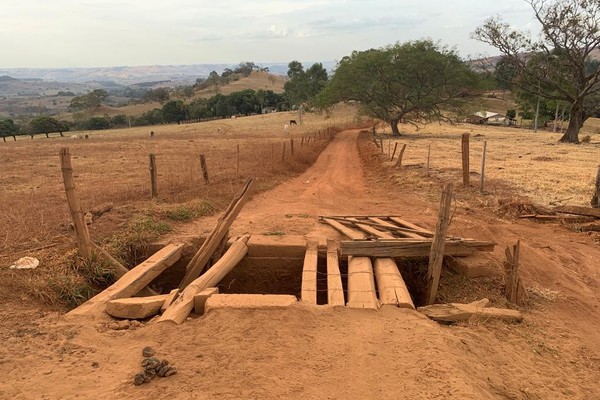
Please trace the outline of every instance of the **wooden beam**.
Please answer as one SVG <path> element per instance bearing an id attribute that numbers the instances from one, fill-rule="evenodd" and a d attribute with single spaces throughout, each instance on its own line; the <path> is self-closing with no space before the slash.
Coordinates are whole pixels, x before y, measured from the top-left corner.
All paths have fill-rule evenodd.
<path id="1" fill-rule="evenodd" d="M 371 260 L 367 257 L 350 257 L 348 263 L 348 301 L 347 306 L 351 308 L 357 308 L 378 309 L 380 304 L 377 298 Z"/>
<path id="2" fill-rule="evenodd" d="M 245 235 L 232 244 L 220 260 L 201 276 L 186 286 L 179 297 L 166 310 L 159 320 L 159 322 L 171 322 L 180 324 L 187 318 L 194 307 L 194 296 L 206 288 L 216 286 L 241 260 L 246 255 L 248 248 L 246 244 L 250 235 Z"/>
<path id="3" fill-rule="evenodd" d="M 470 177 L 469 154 L 469 141 L 470 133 L 462 133 L 462 159 L 463 181 L 463 185 L 468 187 L 470 184 Z"/>
<path id="4" fill-rule="evenodd" d="M 393 305 L 401 308 L 416 309 L 404 281 L 393 258 L 375 258 L 374 268 L 380 300 L 383 305 Z"/>
<path id="5" fill-rule="evenodd" d="M 179 293 L 179 289 L 177 288 L 172 290 L 171 290 L 161 307 L 161 313 L 165 311 L 172 303 L 177 297 Z"/>
<path id="6" fill-rule="evenodd" d="M 211 296 L 219 293 L 219 289 L 215 287 L 211 287 L 213 288 L 208 288 L 204 289 L 194 296 L 194 313 L 198 315 L 203 315 L 205 311 L 205 306 L 207 301 Z"/>
<path id="7" fill-rule="evenodd" d="M 313 239 L 307 239 L 307 246 L 304 261 L 302 275 L 301 298 L 303 302 L 316 305 L 317 303 L 317 274 L 318 252 L 317 248 L 319 243 Z"/>
<path id="8" fill-rule="evenodd" d="M 120 298 L 125 298 L 134 296 L 165 270 L 179 260 L 184 244 L 169 244 L 146 260 L 126 273 L 115 283 L 83 304 L 68 313 L 68 315 L 89 315 L 103 311 L 107 301 Z"/>
<path id="9" fill-rule="evenodd" d="M 358 228 L 367 233 L 378 238 L 387 239 L 394 239 L 394 236 L 388 232 L 379 230 L 368 224 L 363 224 L 356 218 L 347 218 L 346 220 L 354 223 Z M 364 222 L 369 222 L 368 220 Z"/>
<path id="10" fill-rule="evenodd" d="M 368 219 L 373 222 L 378 224 L 383 227 L 386 227 L 391 230 L 404 237 L 419 239 L 424 239 L 425 237 L 416 233 L 409 231 L 405 230 L 397 225 L 392 223 L 376 217 L 369 217 Z"/>
<path id="11" fill-rule="evenodd" d="M 360 232 L 347 227 L 343 225 L 339 222 L 329 218 L 325 217 L 326 218 L 322 218 L 322 221 L 328 224 L 341 233 L 353 240 L 358 240 L 365 239 L 365 235 Z"/>
<path id="12" fill-rule="evenodd" d="M 335 241 L 331 240 L 327 240 L 327 276 L 328 298 L 328 304 L 331 306 L 345 306 L 344 294 L 341 277 L 339 266 L 338 247 Z"/>
<path id="13" fill-rule="evenodd" d="M 485 307 L 489 302 L 486 298 L 482 300 L 467 304 L 454 303 L 444 304 L 438 304 L 420 307 L 417 310 L 433 320 L 441 322 L 452 322 L 467 321 L 475 318 L 484 320 L 493 319 L 499 319 L 508 322 L 520 322 L 524 319 L 522 313 L 516 310 L 504 309 L 499 308 Z"/>
<path id="14" fill-rule="evenodd" d="M 417 233 L 426 237 L 431 237 L 433 236 L 433 232 L 429 230 L 425 229 L 414 224 L 399 217 L 394 216 L 390 216 L 389 219 L 394 222 L 398 224 L 402 227 L 405 227 L 411 229 L 416 233 Z"/>
<path id="15" fill-rule="evenodd" d="M 440 207 L 436 229 L 430 251 L 427 275 L 426 304 L 433 304 L 437 295 L 446 243 L 446 238 L 448 226 L 450 222 L 450 212 L 453 187 L 452 183 L 445 184 L 440 203 Z"/>
<path id="16" fill-rule="evenodd" d="M 594 217 L 596 218 L 600 218 L 600 209 L 596 208 L 577 206 L 561 206 L 563 207 L 558 207 L 553 210 L 560 213 L 574 214 L 578 215 Z"/>
<path id="17" fill-rule="evenodd" d="M 431 250 L 432 240 L 409 241 L 401 240 L 354 241 L 341 241 L 341 256 L 388 257 L 425 257 L 429 255 Z M 494 251 L 495 243 L 486 241 L 464 240 L 452 240 L 446 242 L 444 255 L 457 256 L 468 256 L 473 254 L 477 251 Z"/>
<path id="18" fill-rule="evenodd" d="M 321 222 L 325 218 L 332 220 L 341 224 L 343 228 L 352 229 L 343 224 L 354 226 L 356 224 L 351 220 L 355 219 L 358 220 L 360 224 L 369 226 L 381 230 L 387 230 L 396 232 L 398 234 L 419 239 L 423 239 L 428 236 L 413 234 L 414 230 L 410 228 L 402 227 L 395 225 L 383 220 L 383 218 L 391 218 L 389 217 L 352 217 L 328 216 L 326 217 L 320 217 Z M 374 220 L 384 221 L 384 224 L 372 221 Z M 430 233 L 428 237 L 432 237 L 434 233 Z"/>
<path id="19" fill-rule="evenodd" d="M 92 254 L 92 250 L 89 232 L 86 224 L 84 220 L 84 214 L 78 199 L 75 186 L 71 161 L 70 151 L 68 147 L 60 149 L 59 153 L 64 186 L 66 194 L 69 211 L 76 235 L 79 255 L 84 258 L 90 258 Z"/>
<path id="20" fill-rule="evenodd" d="M 250 178 L 246 182 L 243 188 L 236 195 L 226 210 L 221 216 L 210 234 L 204 242 L 201 247 L 186 267 L 187 272 L 182 281 L 179 288 L 183 289 L 199 276 L 204 267 L 210 259 L 237 216 L 247 201 L 249 196 L 249 191 L 253 183 L 254 179 Z"/>
<path id="21" fill-rule="evenodd" d="M 137 297 L 117 299 L 107 301 L 105 309 L 106 313 L 116 318 L 129 319 L 144 319 L 159 314 L 161 307 L 169 295 L 165 294 L 166 295 L 160 295 L 144 297 Z"/>

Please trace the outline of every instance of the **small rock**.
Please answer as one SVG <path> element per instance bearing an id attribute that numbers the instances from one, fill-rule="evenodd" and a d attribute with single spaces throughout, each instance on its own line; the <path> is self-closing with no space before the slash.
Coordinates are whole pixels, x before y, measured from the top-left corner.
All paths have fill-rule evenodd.
<path id="1" fill-rule="evenodd" d="M 169 361 L 165 360 L 160 361 L 158 365 L 156 366 L 156 370 L 158 371 L 165 367 L 165 366 L 169 365 Z"/>
<path id="2" fill-rule="evenodd" d="M 145 374 L 152 379 L 153 378 L 157 375 L 157 373 L 156 369 L 150 368 L 146 368 L 144 371 Z"/>
<path id="3" fill-rule="evenodd" d="M 150 358 L 146 358 L 142 361 L 141 366 L 145 369 L 151 368 L 154 369 L 160 364 L 160 360 L 158 358 L 154 357 L 148 357 Z"/>
<path id="4" fill-rule="evenodd" d="M 166 372 L 164 375 L 164 377 L 167 377 L 176 374 L 177 372 L 176 368 L 175 368 L 171 366 Z"/>
<path id="5" fill-rule="evenodd" d="M 145 381 L 146 376 L 144 372 L 139 372 L 141 373 L 137 373 L 134 377 L 134 381 L 133 381 L 135 386 L 138 386 L 144 383 Z"/>
<path id="6" fill-rule="evenodd" d="M 123 321 L 114 322 L 107 325 L 108 328 L 114 330 L 122 330 L 129 329 L 130 325 L 130 321 L 128 320 L 121 320 Z"/>
<path id="7" fill-rule="evenodd" d="M 147 346 L 143 348 L 142 353 L 143 357 L 151 357 L 155 355 L 155 352 L 151 347 Z"/>
<path id="8" fill-rule="evenodd" d="M 142 326 L 142 323 L 139 321 L 135 320 L 131 320 L 130 322 L 129 329 L 134 329 L 138 328 Z"/>
<path id="9" fill-rule="evenodd" d="M 94 363 L 93 361 L 91 365 L 93 368 L 97 368 L 99 367 L 99 363 L 94 361 Z"/>

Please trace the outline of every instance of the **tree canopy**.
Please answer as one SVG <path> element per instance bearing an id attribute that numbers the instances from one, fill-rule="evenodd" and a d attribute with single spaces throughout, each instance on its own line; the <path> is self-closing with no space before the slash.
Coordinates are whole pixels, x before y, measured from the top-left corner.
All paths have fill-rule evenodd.
<path id="1" fill-rule="evenodd" d="M 29 121 L 29 131 L 31 135 L 39 133 L 44 133 L 47 137 L 49 133 L 59 132 L 62 137 L 62 133 L 69 130 L 69 126 L 66 123 L 59 121 L 52 117 L 46 116 L 39 116 Z"/>
<path id="2" fill-rule="evenodd" d="M 325 86 L 328 80 L 328 75 L 326 70 L 321 63 L 316 63 L 306 70 L 300 62 L 293 61 L 288 64 L 288 70 L 287 74 L 290 79 L 284 85 L 285 94 L 292 105 L 298 106 L 305 102 L 309 102 L 315 99 L 317 95 Z"/>
<path id="3" fill-rule="evenodd" d="M 94 109 L 100 106 L 108 97 L 108 91 L 101 89 L 96 89 L 84 95 L 74 97 L 71 101 L 69 107 L 70 110 L 75 111 L 87 110 Z"/>
<path id="4" fill-rule="evenodd" d="M 398 122 L 415 123 L 446 119 L 446 112 L 460 108 L 471 93 L 478 79 L 453 50 L 441 47 L 430 40 L 422 40 L 401 44 L 399 43 L 382 48 L 354 52 L 340 61 L 333 76 L 319 97 L 319 104 L 324 107 L 343 101 L 353 100 L 359 102 L 362 112 L 371 117 L 380 119 L 389 123 L 394 135 L 399 135 Z"/>
<path id="5" fill-rule="evenodd" d="M 585 121 L 600 110 L 600 65 L 590 58 L 592 52 L 600 47 L 600 3 L 596 0 L 525 0 L 531 6 L 536 19 L 542 29 L 540 37 L 534 40 L 525 33 L 514 30 L 498 17 L 489 19 L 473 33 L 473 37 L 498 49 L 516 72 L 513 83 L 523 90 L 546 99 L 567 102 L 570 106 L 570 118 L 567 130 L 560 140 L 564 142 L 579 143 L 578 134 Z"/>

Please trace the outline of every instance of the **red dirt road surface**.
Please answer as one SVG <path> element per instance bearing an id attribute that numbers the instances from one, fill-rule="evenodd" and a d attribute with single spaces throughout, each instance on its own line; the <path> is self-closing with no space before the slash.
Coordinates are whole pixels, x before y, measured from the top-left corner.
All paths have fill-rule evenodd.
<path id="1" fill-rule="evenodd" d="M 499 276 L 504 247 L 521 239 L 522 272 L 525 285 L 535 289 L 533 304 L 525 310 L 525 323 L 514 325 L 490 321 L 476 321 L 450 326 L 439 325 L 415 311 L 387 308 L 376 311 L 297 305 L 284 310 L 213 310 L 203 317 L 191 319 L 179 326 L 147 323 L 133 329 L 120 331 L 106 329 L 106 321 L 72 319 L 30 310 L 24 305 L 5 305 L 1 307 L 0 399 L 437 399 L 600 399 L 600 312 L 599 283 L 600 249 L 590 237 L 552 225 L 539 225 L 529 221 L 504 221 L 482 210 L 466 209 L 456 206 L 449 234 L 498 242 L 494 255 Z M 424 200 L 412 188 L 395 185 L 369 162 L 369 143 L 357 141 L 357 131 L 341 132 L 306 173 L 252 199 L 233 226 L 232 235 L 248 232 L 258 234 L 279 231 L 289 234 L 323 234 L 334 238 L 337 233 L 316 221 L 319 214 L 396 214 L 428 227 L 434 227 L 438 204 Z M 178 368 L 178 374 L 136 387 L 132 384 L 133 375 L 140 369 L 141 349 L 149 345 Z M 470 282 L 445 271 L 440 292 L 450 296 L 452 283 L 464 285 L 465 298 L 472 300 L 486 296 L 485 288 L 496 289 L 494 277 Z M 206 218 L 187 226 L 176 235 L 201 234 L 210 231 L 215 218 Z"/>

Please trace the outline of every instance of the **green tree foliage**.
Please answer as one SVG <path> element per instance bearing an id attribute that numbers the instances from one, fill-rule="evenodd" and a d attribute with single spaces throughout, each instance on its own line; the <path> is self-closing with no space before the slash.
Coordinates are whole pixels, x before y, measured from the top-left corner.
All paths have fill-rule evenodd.
<path id="1" fill-rule="evenodd" d="M 1 136 L 5 142 L 5 137 L 9 136 L 13 136 L 13 137 L 19 133 L 19 128 L 12 119 L 4 119 L 0 118 L 0 138 Z"/>
<path id="2" fill-rule="evenodd" d="M 533 40 L 527 34 L 514 30 L 499 18 L 492 18 L 488 20 L 473 33 L 473 37 L 498 49 L 516 67 L 517 75 L 515 83 L 522 90 L 547 99 L 567 102 L 570 106 L 570 118 L 567 130 L 559 141 L 579 144 L 578 134 L 585 121 L 600 110 L 600 67 L 590 59 L 591 52 L 600 47 L 600 2 L 588 0 L 526 0 L 531 6 L 536 19 L 541 26 L 542 33 L 539 39 Z"/>
<path id="3" fill-rule="evenodd" d="M 458 112 L 471 94 L 477 83 L 477 77 L 458 56 L 454 51 L 441 47 L 430 40 L 421 40 L 353 53 L 340 61 L 332 78 L 319 96 L 319 105 L 326 107 L 341 101 L 357 101 L 365 115 L 388 122 L 394 135 L 399 135 L 398 122 L 415 123 L 446 119 L 447 112 Z"/>
<path id="4" fill-rule="evenodd" d="M 170 101 L 164 104 L 161 111 L 162 113 L 162 118 L 164 122 L 180 122 L 188 119 L 188 112 L 187 107 L 183 101 L 180 100 L 176 101 Z"/>
<path id="5" fill-rule="evenodd" d="M 69 106 L 69 110 L 74 111 L 91 110 L 99 107 L 108 97 L 108 91 L 101 89 L 96 89 L 86 94 L 81 96 L 77 96 L 72 99 Z"/>
<path id="6" fill-rule="evenodd" d="M 167 101 L 170 97 L 168 89 L 163 87 L 159 87 L 161 88 L 151 89 L 145 92 L 142 98 L 143 101 L 149 101 L 160 102 L 161 104 Z"/>
<path id="7" fill-rule="evenodd" d="M 321 63 L 315 63 L 305 71 L 303 65 L 297 61 L 293 61 L 288 64 L 288 70 L 287 74 L 289 79 L 284 86 L 285 94 L 292 105 L 298 106 L 304 103 L 313 101 L 317 95 L 326 85 L 328 78 L 327 72 Z"/>
<path id="8" fill-rule="evenodd" d="M 109 129 L 111 126 L 111 121 L 109 117 L 103 117 L 95 116 L 97 117 L 92 117 L 88 120 L 87 121 L 84 127 L 84 129 L 91 130 L 98 130 Z"/>
<path id="9" fill-rule="evenodd" d="M 29 131 L 32 137 L 35 134 L 43 133 L 48 137 L 50 133 L 58 132 L 62 137 L 64 132 L 69 130 L 68 124 L 57 120 L 55 118 L 47 116 L 39 116 L 29 121 Z"/>
<path id="10" fill-rule="evenodd" d="M 509 57 L 504 56 L 500 59 L 496 65 L 493 76 L 496 84 L 496 87 L 500 89 L 506 89 L 510 90 L 513 88 L 514 82 L 517 77 L 517 67 L 512 61 Z"/>

